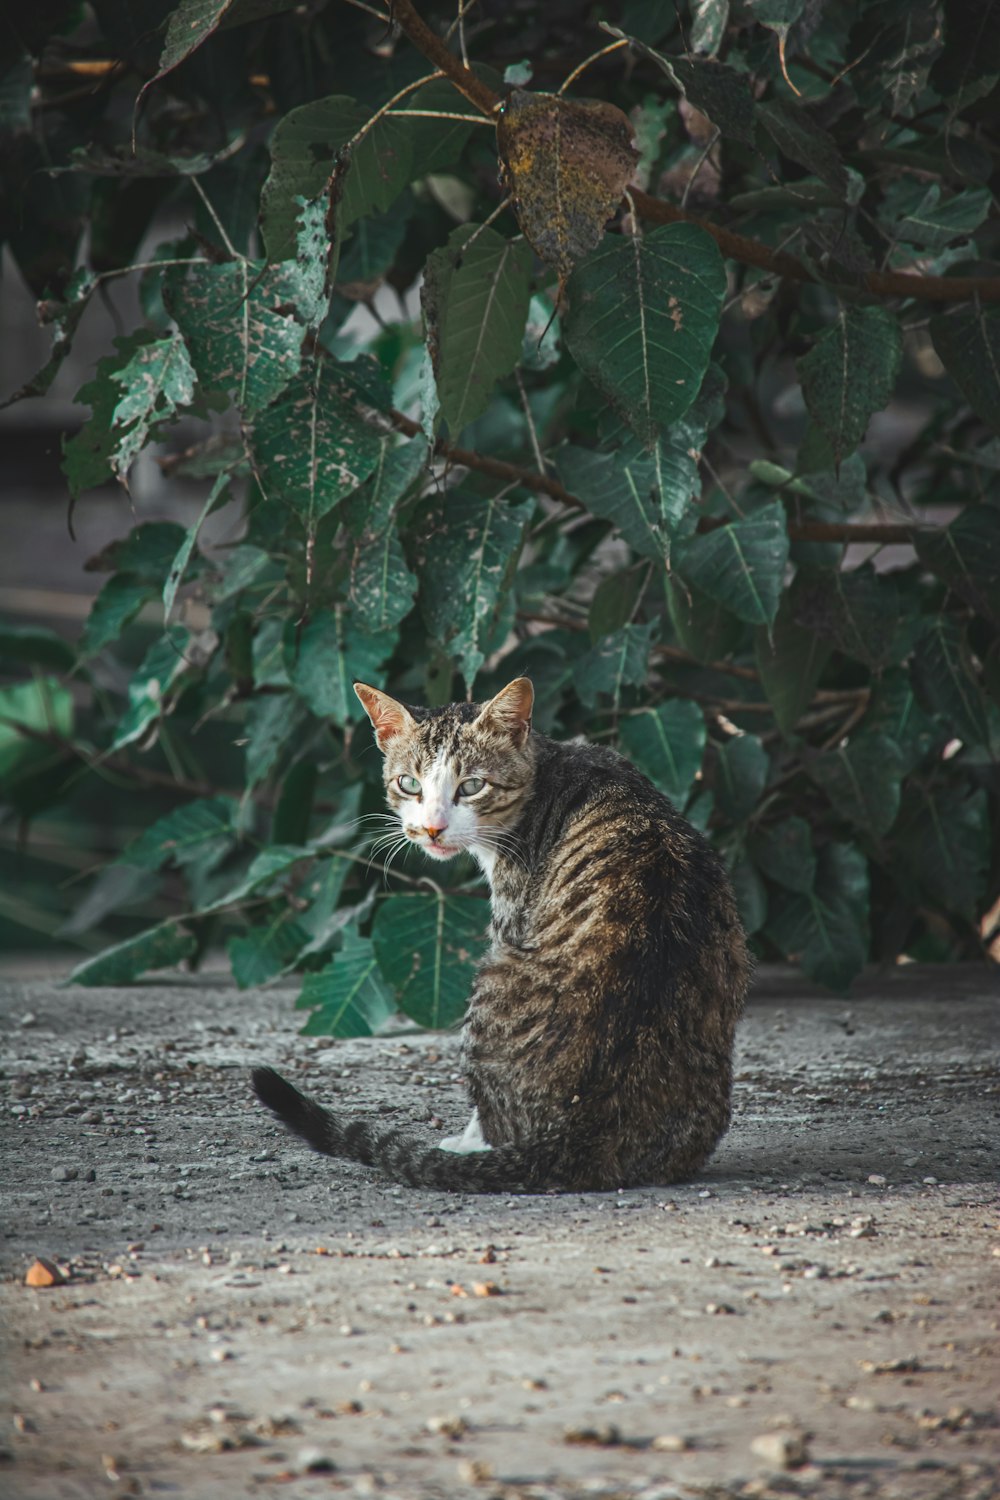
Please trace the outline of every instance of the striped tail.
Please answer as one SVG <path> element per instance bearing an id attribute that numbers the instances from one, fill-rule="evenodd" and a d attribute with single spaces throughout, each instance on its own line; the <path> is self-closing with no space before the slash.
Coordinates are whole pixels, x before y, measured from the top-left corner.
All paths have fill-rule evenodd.
<path id="1" fill-rule="evenodd" d="M 548 1152 L 509 1146 L 462 1154 L 442 1150 L 400 1130 L 382 1130 L 363 1120 L 342 1118 L 305 1096 L 269 1067 L 253 1069 L 252 1082 L 257 1098 L 315 1150 L 334 1157 L 344 1158 L 377 1168 L 392 1179 L 409 1185 L 478 1193 L 526 1193 L 543 1191 L 554 1184 L 555 1162 Z"/>

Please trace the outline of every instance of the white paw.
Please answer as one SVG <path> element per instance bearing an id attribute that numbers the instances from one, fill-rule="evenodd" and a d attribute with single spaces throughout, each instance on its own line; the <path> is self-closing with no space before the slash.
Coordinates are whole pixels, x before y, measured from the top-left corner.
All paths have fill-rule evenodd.
<path id="1" fill-rule="evenodd" d="M 461 1136 L 450 1136 L 442 1139 L 438 1144 L 438 1149 L 459 1153 L 466 1153 L 491 1149 L 490 1145 L 483 1139 L 478 1113 L 475 1109 L 465 1130 Z"/>

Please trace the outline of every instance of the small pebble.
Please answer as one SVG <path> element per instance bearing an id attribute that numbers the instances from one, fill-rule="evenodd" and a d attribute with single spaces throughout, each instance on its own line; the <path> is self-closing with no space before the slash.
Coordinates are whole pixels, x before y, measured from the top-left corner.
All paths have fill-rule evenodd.
<path id="1" fill-rule="evenodd" d="M 76 1180 L 78 1176 L 78 1171 L 77 1167 L 63 1166 L 52 1168 L 51 1175 L 52 1180 L 59 1182 L 66 1182 Z"/>
<path id="2" fill-rule="evenodd" d="M 39 1288 L 49 1287 L 63 1284 L 66 1278 L 55 1263 L 45 1257 L 39 1257 L 30 1266 L 25 1277 L 25 1281 L 28 1286 Z"/>
<path id="3" fill-rule="evenodd" d="M 564 1431 L 564 1440 L 567 1444 L 609 1447 L 620 1445 L 622 1440 L 620 1429 L 614 1424 L 609 1423 L 596 1427 L 569 1426 Z"/>
<path id="4" fill-rule="evenodd" d="M 777 1431 L 762 1434 L 754 1438 L 750 1445 L 752 1453 L 773 1468 L 780 1470 L 789 1470 L 800 1466 L 807 1461 L 808 1453 L 805 1435 L 797 1431 Z"/>
<path id="5" fill-rule="evenodd" d="M 332 1459 L 320 1449 L 315 1447 L 304 1447 L 298 1454 L 295 1461 L 295 1472 L 300 1475 L 314 1473 L 333 1472 L 336 1466 Z"/>
<path id="6" fill-rule="evenodd" d="M 654 1450 L 662 1452 L 685 1452 L 690 1450 L 691 1444 L 687 1438 L 679 1434 L 663 1434 L 653 1438 L 651 1446 Z"/>
<path id="7" fill-rule="evenodd" d="M 80 1117 L 81 1123 L 94 1124 L 98 1124 L 103 1122 L 103 1113 L 100 1109 L 92 1108 L 83 1112 Z"/>
<path id="8" fill-rule="evenodd" d="M 881 1174 L 876 1173 L 868 1175 L 867 1182 L 872 1185 L 878 1186 L 882 1186 L 886 1185 L 887 1180 L 885 1176 Z"/>
<path id="9" fill-rule="evenodd" d="M 426 1423 L 427 1431 L 455 1439 L 461 1438 L 468 1430 L 468 1424 L 460 1415 L 452 1414 L 444 1414 L 429 1418 Z"/>
<path id="10" fill-rule="evenodd" d="M 475 1459 L 461 1461 L 458 1466 L 458 1476 L 461 1481 L 474 1484 L 490 1480 L 493 1476 L 494 1470 L 491 1464 L 482 1460 Z"/>

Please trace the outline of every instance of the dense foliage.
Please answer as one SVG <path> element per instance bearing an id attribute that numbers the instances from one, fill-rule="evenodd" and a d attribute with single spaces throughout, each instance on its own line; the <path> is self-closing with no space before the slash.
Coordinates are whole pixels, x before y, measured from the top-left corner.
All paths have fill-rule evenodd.
<path id="1" fill-rule="evenodd" d="M 44 396 L 96 291 L 122 274 L 138 281 L 143 321 L 116 339 L 77 398 L 91 412 L 63 448 L 70 502 L 128 471 L 152 443 L 177 484 L 199 487 L 205 505 L 192 528 L 142 519 L 91 565 L 108 574 L 78 643 L 13 623 L 1 635 L 0 781 L 16 816 L 35 820 L 105 776 L 141 819 L 155 790 L 161 812 L 95 881 L 75 931 L 131 911 L 130 935 L 77 968 L 80 983 L 119 982 L 225 945 L 239 986 L 299 971 L 309 1032 L 365 1033 L 399 1006 L 424 1025 L 459 1016 L 488 911 L 474 866 L 455 863 L 437 886 L 415 855 L 385 858 L 379 759 L 350 682 L 359 677 L 417 703 L 486 696 L 522 672 L 536 682 L 538 729 L 618 744 L 710 837 L 728 860 L 755 947 L 840 990 L 868 959 L 972 957 L 996 946 L 1000 869 L 1000 273 L 996 200 L 999 0 L 611 0 L 392 6 L 270 0 L 42 0 L 10 23 L 0 64 L 0 229 L 53 334 L 52 358 L 19 395 Z M 203 519 L 224 505 L 241 516 L 226 545 L 199 546 Z"/>

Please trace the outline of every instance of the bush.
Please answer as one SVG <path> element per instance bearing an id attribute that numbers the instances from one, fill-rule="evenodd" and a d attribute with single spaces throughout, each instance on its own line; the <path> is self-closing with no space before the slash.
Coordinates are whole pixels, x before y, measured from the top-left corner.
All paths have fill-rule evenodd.
<path id="1" fill-rule="evenodd" d="M 617 743 L 724 852 L 756 948 L 842 990 L 867 960 L 996 955 L 1000 717 L 1000 268 L 996 263 L 998 29 L 973 26 L 963 0 L 578 5 L 577 0 L 453 8 L 395 0 L 392 23 L 375 7 L 227 0 L 38 7 L 0 83 L 5 238 L 53 333 L 52 358 L 18 395 L 44 396 L 95 293 L 118 276 L 135 277 L 143 310 L 78 395 L 91 414 L 63 448 L 70 497 L 127 475 L 150 444 L 169 473 L 205 497 L 194 526 L 142 521 L 92 564 L 108 573 L 78 645 L 36 627 L 4 629 L 9 684 L 0 691 L 0 778 L 20 817 L 46 815 L 85 778 L 112 776 L 147 820 L 151 787 L 165 808 L 98 878 L 75 930 L 156 897 L 161 917 L 76 968 L 80 983 L 122 982 L 225 943 L 239 986 L 300 972 L 308 1032 L 365 1033 L 399 1005 L 423 1025 L 459 1017 L 488 910 L 471 863 L 437 887 L 418 863 L 383 858 L 379 759 L 350 682 L 359 677 L 415 702 L 487 696 L 521 672 L 535 679 L 540 730 Z M 201 522 L 222 504 L 238 505 L 244 522 L 231 545 L 199 546 Z"/>

